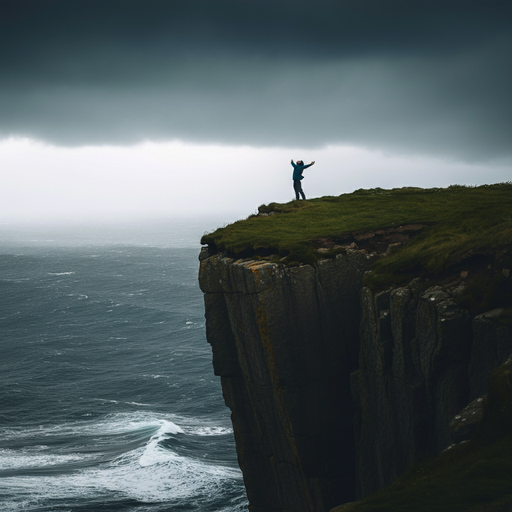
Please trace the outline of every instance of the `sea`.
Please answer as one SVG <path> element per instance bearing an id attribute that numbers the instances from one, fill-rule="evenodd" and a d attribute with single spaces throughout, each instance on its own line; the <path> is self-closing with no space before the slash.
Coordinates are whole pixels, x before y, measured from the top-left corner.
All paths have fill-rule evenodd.
<path id="1" fill-rule="evenodd" d="M 200 235 L 223 224 L 210 218 L 190 221 L 169 221 L 124 225 L 0 225 L 0 512 L 67 512 L 157 512 L 170 511 L 233 512 L 247 510 L 247 501 L 241 473 L 238 467 L 229 409 L 224 405 L 219 378 L 213 375 L 211 348 L 206 341 L 203 297 L 198 285 L 198 259 Z"/>

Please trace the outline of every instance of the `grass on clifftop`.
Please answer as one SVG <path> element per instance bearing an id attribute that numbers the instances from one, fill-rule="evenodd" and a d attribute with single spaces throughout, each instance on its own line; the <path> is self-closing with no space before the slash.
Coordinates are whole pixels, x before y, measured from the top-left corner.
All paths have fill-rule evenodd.
<path id="1" fill-rule="evenodd" d="M 274 203 L 259 208 L 260 212 L 276 212 L 269 216 L 252 216 L 203 236 L 201 242 L 235 257 L 276 254 L 288 264 L 312 263 L 320 256 L 313 247 L 312 240 L 321 237 L 335 237 L 352 231 L 367 230 L 413 223 L 434 223 L 424 228 L 418 236 L 389 256 L 380 260 L 367 280 L 368 285 L 375 288 L 402 283 L 411 276 L 440 276 L 452 266 L 476 253 L 494 253 L 512 245 L 512 182 L 475 187 L 453 185 L 445 189 L 437 188 L 429 189 L 411 188 L 358 190 L 349 194 L 280 204 Z"/>

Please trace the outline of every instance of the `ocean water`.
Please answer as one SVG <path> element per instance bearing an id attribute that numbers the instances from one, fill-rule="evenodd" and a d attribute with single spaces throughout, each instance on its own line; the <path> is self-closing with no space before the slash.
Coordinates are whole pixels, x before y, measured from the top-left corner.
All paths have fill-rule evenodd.
<path id="1" fill-rule="evenodd" d="M 82 229 L 80 237 L 72 229 L 47 231 L 3 227 L 0 233 L 0 511 L 27 511 L 172 511 L 233 512 L 246 510 L 247 502 L 241 474 L 238 468 L 229 413 L 223 402 L 219 379 L 213 375 L 210 346 L 206 343 L 203 299 L 197 283 L 199 234 L 182 226 L 173 233 L 161 225 L 152 235 L 146 230 L 138 237 L 130 229 L 100 234 Z"/>

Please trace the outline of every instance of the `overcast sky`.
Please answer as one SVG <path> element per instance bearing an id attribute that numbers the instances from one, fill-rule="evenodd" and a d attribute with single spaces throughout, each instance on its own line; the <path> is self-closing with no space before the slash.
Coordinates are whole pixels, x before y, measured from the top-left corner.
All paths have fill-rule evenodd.
<path id="1" fill-rule="evenodd" d="M 207 213 L 250 214 L 259 204 L 293 199 L 290 159 L 316 160 L 316 165 L 305 173 L 304 188 L 308 196 L 336 195 L 359 188 L 407 186 L 445 186 L 451 183 L 480 184 L 511 180 L 512 144 L 512 2 L 489 0 L 318 0 L 314 1 L 290 0 L 0 0 L 0 221 L 8 222 L 23 218 L 127 216 L 147 217 Z"/>

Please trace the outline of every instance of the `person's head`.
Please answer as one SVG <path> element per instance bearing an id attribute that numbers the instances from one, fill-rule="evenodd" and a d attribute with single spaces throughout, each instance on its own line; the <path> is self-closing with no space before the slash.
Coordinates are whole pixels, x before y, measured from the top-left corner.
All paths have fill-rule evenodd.
<path id="1" fill-rule="evenodd" d="M 304 165 L 304 162 L 302 160 L 298 160 L 297 163 L 299 165 Z"/>

